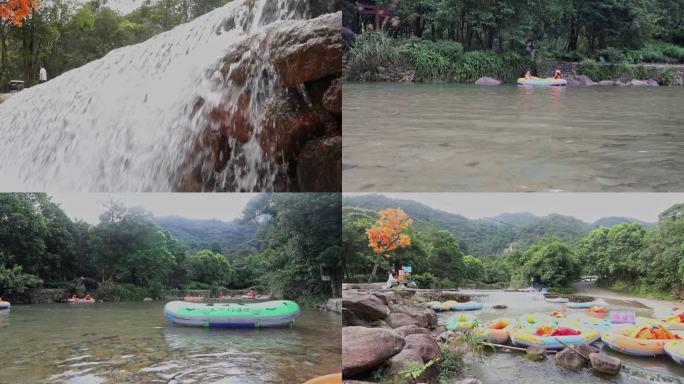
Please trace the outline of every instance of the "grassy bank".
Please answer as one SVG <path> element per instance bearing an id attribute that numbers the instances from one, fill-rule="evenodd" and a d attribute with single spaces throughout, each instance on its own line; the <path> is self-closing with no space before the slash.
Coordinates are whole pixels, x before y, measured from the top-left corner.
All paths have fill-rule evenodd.
<path id="1" fill-rule="evenodd" d="M 454 41 L 420 39 L 415 37 L 407 38 L 393 38 L 384 32 L 367 31 L 358 35 L 356 40 L 346 54 L 345 79 L 352 81 L 398 81 L 471 83 L 482 77 L 492 77 L 507 83 L 514 83 L 528 68 L 542 77 L 550 75 L 551 67 L 560 61 L 581 62 L 576 68 L 577 75 L 586 75 L 595 81 L 610 80 L 655 79 L 660 85 L 671 85 L 677 82 L 677 71 L 671 67 L 663 69 L 645 66 L 644 63 L 684 63 L 684 48 L 672 44 L 655 41 L 638 50 L 607 49 L 590 56 L 586 56 L 575 52 L 539 52 L 534 62 L 528 56 L 516 51 L 495 52 L 478 50 L 465 51 L 462 44 Z"/>

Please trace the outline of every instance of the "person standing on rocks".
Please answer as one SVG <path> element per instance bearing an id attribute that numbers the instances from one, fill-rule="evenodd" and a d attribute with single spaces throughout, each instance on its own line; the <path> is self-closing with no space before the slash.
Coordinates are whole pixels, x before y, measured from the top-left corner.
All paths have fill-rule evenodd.
<path id="1" fill-rule="evenodd" d="M 45 83 L 47 80 L 47 72 L 46 70 L 42 65 L 39 71 L 39 83 Z"/>

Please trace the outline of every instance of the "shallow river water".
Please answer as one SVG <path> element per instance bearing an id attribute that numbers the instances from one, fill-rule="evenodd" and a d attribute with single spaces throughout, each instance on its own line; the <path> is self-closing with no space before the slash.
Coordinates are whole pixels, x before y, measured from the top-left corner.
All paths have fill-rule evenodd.
<path id="1" fill-rule="evenodd" d="M 346 83 L 343 90 L 344 104 L 343 180 L 345 191 L 463 191 L 641 191 L 683 191 L 684 186 L 684 87 L 641 88 L 637 87 L 609 87 L 535 88 L 508 86 L 491 87 L 451 84 Z"/>
<path id="2" fill-rule="evenodd" d="M 530 384 L 559 384 L 576 383 L 587 384 L 610 383 L 628 384 L 647 383 L 684 383 L 684 367 L 675 363 L 667 357 L 649 358 L 633 357 L 616 352 L 598 342 L 597 344 L 605 353 L 622 359 L 624 368 L 616 378 L 602 378 L 594 375 L 589 368 L 578 372 L 563 369 L 556 366 L 552 358 L 540 363 L 532 362 L 524 358 L 524 353 L 509 351 L 499 351 L 494 354 L 489 354 L 484 363 L 475 361 L 468 365 L 467 373 L 476 377 L 489 384 L 525 383 Z M 467 312 L 476 316 L 481 321 L 486 321 L 501 317 L 510 317 L 517 318 L 526 313 L 540 312 L 549 313 L 560 309 L 569 313 L 584 311 L 580 309 L 567 309 L 564 304 L 546 302 L 539 293 L 507 292 L 500 291 L 484 292 L 465 292 L 472 295 L 472 299 L 485 304 L 483 310 Z M 610 300 L 606 301 L 599 299 L 598 303 L 612 310 L 631 310 L 636 312 L 638 316 L 652 317 L 652 309 L 635 301 L 623 300 Z M 445 324 L 448 318 L 458 313 L 449 311 L 438 313 L 440 324 Z M 509 308 L 502 310 L 496 310 L 491 307 L 497 304 L 505 304 Z"/>
<path id="3" fill-rule="evenodd" d="M 305 309 L 292 328 L 253 330 L 213 330 L 171 326 L 162 315 L 163 302 L 148 303 L 111 303 L 88 305 L 53 304 L 16 306 L 9 311 L 0 311 L 0 383 L 76 383 L 80 384 L 134 382 L 145 383 L 213 383 L 232 384 L 299 383 L 320 375 L 339 372 L 341 364 L 341 317 L 332 313 Z"/>

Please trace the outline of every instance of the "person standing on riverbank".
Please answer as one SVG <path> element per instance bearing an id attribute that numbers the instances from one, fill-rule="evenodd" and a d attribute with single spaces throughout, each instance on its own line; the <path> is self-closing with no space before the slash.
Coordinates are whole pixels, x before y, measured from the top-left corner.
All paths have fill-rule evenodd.
<path id="1" fill-rule="evenodd" d="M 39 71 L 39 83 L 45 83 L 47 80 L 47 72 L 46 70 L 42 65 Z"/>

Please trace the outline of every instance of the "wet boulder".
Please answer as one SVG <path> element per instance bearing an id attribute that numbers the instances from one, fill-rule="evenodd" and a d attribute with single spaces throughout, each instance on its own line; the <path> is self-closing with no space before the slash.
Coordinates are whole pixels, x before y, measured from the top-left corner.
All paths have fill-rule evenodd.
<path id="1" fill-rule="evenodd" d="M 475 82 L 476 85 L 501 85 L 501 81 L 491 77 L 482 77 L 476 81 Z"/>
<path id="2" fill-rule="evenodd" d="M 640 80 L 634 79 L 629 82 L 629 85 L 634 86 L 649 86 L 649 82 Z"/>
<path id="3" fill-rule="evenodd" d="M 341 170 L 342 164 L 342 137 L 339 135 L 330 136 L 312 140 L 306 143 L 299 154 L 297 165 L 297 179 L 300 190 L 311 192 L 337 192 L 342 182 L 341 178 L 342 174 Z"/>
<path id="4" fill-rule="evenodd" d="M 284 86 L 290 86 L 320 79 L 341 73 L 342 69 L 342 57 L 343 45 L 341 33 L 341 12 L 325 15 L 309 21 L 305 27 L 297 28 L 270 36 L 271 46 L 280 47 L 273 52 L 274 56 L 271 60 L 279 81 Z"/>
<path id="5" fill-rule="evenodd" d="M 573 350 L 569 348 L 566 348 L 561 351 L 557 353 L 555 357 L 555 361 L 556 365 L 564 368 L 573 369 L 579 369 L 585 367 L 587 364 L 587 360 L 578 353 Z"/>
<path id="6" fill-rule="evenodd" d="M 621 360 L 618 358 L 610 356 L 596 352 L 597 353 L 591 353 L 589 356 L 591 362 L 592 368 L 595 372 L 612 375 L 618 374 L 621 368 Z"/>
<path id="7" fill-rule="evenodd" d="M 601 86 L 613 86 L 617 85 L 615 81 L 613 80 L 602 80 L 597 83 Z"/>
<path id="8" fill-rule="evenodd" d="M 389 306 L 389 305 L 396 301 L 396 298 L 393 292 L 373 292 L 372 294 L 382 300 L 384 304 Z"/>
<path id="9" fill-rule="evenodd" d="M 343 296 L 342 302 L 343 308 L 347 310 L 357 318 L 368 321 L 380 320 L 386 318 L 390 313 L 389 308 L 379 299 L 375 296 L 368 294 L 362 295 Z"/>
<path id="10" fill-rule="evenodd" d="M 322 102 L 322 106 L 328 111 L 334 114 L 338 115 L 342 115 L 342 83 L 341 79 L 335 79 L 331 84 L 325 92 L 323 96 Z"/>
<path id="11" fill-rule="evenodd" d="M 579 81 L 577 81 L 574 77 L 570 76 L 570 77 L 565 78 L 568 87 L 569 86 L 578 86 L 580 85 Z"/>
<path id="12" fill-rule="evenodd" d="M 574 76 L 574 78 L 578 83 L 578 85 L 583 86 L 592 86 L 596 84 L 587 76 L 585 75 L 576 75 L 578 76 Z"/>
<path id="13" fill-rule="evenodd" d="M 353 377 L 369 371 L 378 366 L 402 351 L 406 343 L 405 339 L 393 331 L 381 328 L 351 327 L 344 327 L 342 331 L 342 370 L 344 377 Z"/>
<path id="14" fill-rule="evenodd" d="M 651 86 L 658 87 L 659 85 L 659 84 L 656 80 L 652 79 L 648 79 L 647 82 L 649 86 Z"/>

